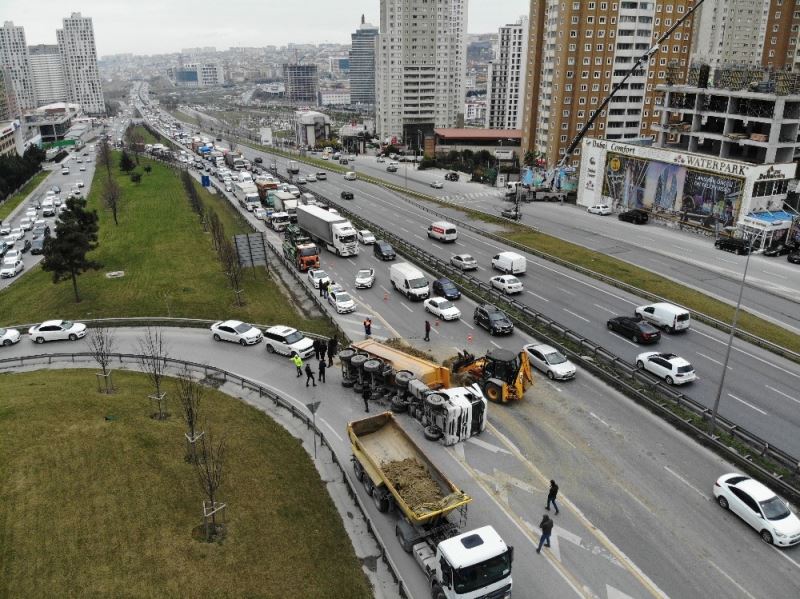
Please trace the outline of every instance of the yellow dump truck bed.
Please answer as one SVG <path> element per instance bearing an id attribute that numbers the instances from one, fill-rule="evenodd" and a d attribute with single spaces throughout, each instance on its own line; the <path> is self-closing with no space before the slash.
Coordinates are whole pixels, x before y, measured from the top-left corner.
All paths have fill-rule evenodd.
<path id="1" fill-rule="evenodd" d="M 399 350 L 380 343 L 371 338 L 351 344 L 358 350 L 379 358 L 388 363 L 397 371 L 402 370 L 408 370 L 427 385 L 432 388 L 450 388 L 450 370 L 443 366 L 411 355 Z"/>
<path id="2" fill-rule="evenodd" d="M 468 503 L 471 499 L 443 475 L 396 421 L 392 412 L 386 412 L 348 423 L 347 429 L 354 455 L 376 486 L 384 486 L 389 490 L 400 509 L 412 524 L 421 525 L 428 521 L 447 514 L 451 511 Z M 391 479 L 382 468 L 384 464 L 401 462 L 409 459 L 415 460 L 423 466 L 432 481 L 438 486 L 441 499 L 435 502 L 416 505 L 409 505 L 405 500 L 401 491 L 396 488 Z"/>

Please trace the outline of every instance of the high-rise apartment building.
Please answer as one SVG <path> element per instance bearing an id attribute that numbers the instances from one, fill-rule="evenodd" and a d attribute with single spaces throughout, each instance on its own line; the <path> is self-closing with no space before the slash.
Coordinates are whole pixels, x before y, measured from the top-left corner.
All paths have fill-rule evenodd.
<path id="1" fill-rule="evenodd" d="M 35 97 L 38 105 L 43 105 L 67 100 L 66 84 L 64 78 L 60 51 L 58 45 L 42 45 L 29 46 L 29 59 Z"/>
<path id="2" fill-rule="evenodd" d="M 318 94 L 319 88 L 317 66 L 313 65 L 291 64 L 283 64 L 283 72 L 285 87 L 285 97 L 291 101 L 316 105 L 318 101 Z"/>
<path id="3" fill-rule="evenodd" d="M 486 127 L 490 129 L 520 129 L 522 125 L 522 117 L 525 93 L 526 62 L 528 43 L 528 17 L 521 17 L 517 23 L 506 25 L 500 28 L 494 58 L 489 64 L 487 76 L 487 97 L 488 107 L 486 115 Z"/>
<path id="4" fill-rule="evenodd" d="M 6 21 L 0 31 L 0 67 L 4 67 L 10 80 L 18 109 L 22 111 L 36 108 L 36 101 L 30 69 L 29 57 L 24 28 L 20 26 L 16 26 L 10 21 Z"/>
<path id="5" fill-rule="evenodd" d="M 0 121 L 6 121 L 18 117 L 19 113 L 16 102 L 16 98 L 12 86 L 12 82 L 7 70 L 0 64 Z"/>
<path id="6" fill-rule="evenodd" d="M 549 167 L 558 163 L 572 140 L 617 83 L 621 81 L 640 56 L 646 53 L 656 40 L 691 8 L 693 0 L 662 0 L 601 2 L 581 0 L 531 0 L 529 28 L 525 113 L 523 121 L 523 151 L 532 150 L 540 154 Z M 655 87 L 669 78 L 680 81 L 685 78 L 689 63 L 693 21 L 690 16 L 628 80 L 598 117 L 587 135 L 619 140 L 651 136 L 651 124 L 659 122 L 662 94 Z M 580 161 L 577 151 L 570 163 L 575 165 Z"/>
<path id="7" fill-rule="evenodd" d="M 360 26 L 351 36 L 351 45 L 349 67 L 350 95 L 352 104 L 375 104 L 375 56 L 376 52 L 375 41 L 379 31 L 378 27 L 365 22 L 363 14 Z"/>
<path id="8" fill-rule="evenodd" d="M 380 139 L 401 140 L 408 144 L 420 145 L 424 135 L 432 135 L 434 127 L 448 128 L 463 125 L 464 91 L 466 63 L 465 39 L 467 24 L 467 0 L 380 0 L 380 32 L 377 38 L 376 75 L 376 126 Z"/>
<path id="9" fill-rule="evenodd" d="M 97 64 L 97 57 L 92 19 L 82 17 L 80 13 L 72 13 L 70 17 L 63 19 L 63 28 L 56 31 L 67 94 L 67 101 L 79 104 L 85 113 L 98 115 L 105 114 L 105 104 Z"/>

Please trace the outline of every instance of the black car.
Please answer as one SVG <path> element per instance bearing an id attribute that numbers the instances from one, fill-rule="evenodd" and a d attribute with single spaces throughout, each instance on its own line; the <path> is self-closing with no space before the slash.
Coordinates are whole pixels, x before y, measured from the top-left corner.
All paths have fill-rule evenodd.
<path id="1" fill-rule="evenodd" d="M 354 199 L 354 195 L 353 192 L 349 191 L 342 191 L 340 195 L 341 199 L 350 200 Z"/>
<path id="2" fill-rule="evenodd" d="M 649 216 L 647 212 L 643 210 L 639 209 L 633 209 L 620 213 L 618 216 L 619 220 L 626 222 L 630 222 L 634 224 L 645 224 L 649 221 Z"/>
<path id="3" fill-rule="evenodd" d="M 38 255 L 43 253 L 43 248 L 45 240 L 44 235 L 40 237 L 36 238 L 31 242 L 30 253 L 34 255 Z"/>
<path id="4" fill-rule="evenodd" d="M 263 158 L 259 156 L 254 158 L 254 162 L 259 164 L 263 163 Z"/>
<path id="5" fill-rule="evenodd" d="M 514 329 L 514 324 L 502 310 L 491 304 L 483 304 L 476 307 L 473 315 L 473 319 L 475 323 L 488 331 L 492 335 L 504 335 L 511 334 Z"/>
<path id="6" fill-rule="evenodd" d="M 49 225 L 45 225 L 35 226 L 32 230 L 32 238 L 35 239 L 46 236 L 49 236 L 51 231 Z"/>
<path id="7" fill-rule="evenodd" d="M 397 257 L 395 251 L 389 243 L 383 240 L 378 240 L 373 246 L 373 251 L 375 256 L 382 260 L 393 260 Z"/>
<path id="8" fill-rule="evenodd" d="M 715 241 L 715 247 L 719 249 L 737 254 L 748 254 L 751 249 L 750 245 L 746 240 L 732 237 L 721 237 Z"/>
<path id="9" fill-rule="evenodd" d="M 624 316 L 612 317 L 607 322 L 607 326 L 608 330 L 616 332 L 630 339 L 635 343 L 655 343 L 659 341 L 661 335 L 659 330 L 647 322 L 633 317 Z"/>
<path id="10" fill-rule="evenodd" d="M 221 142 L 222 140 L 222 138 L 218 137 L 216 139 L 217 142 Z"/>
<path id="11" fill-rule="evenodd" d="M 4 257 L 7 252 L 10 248 L 11 247 L 4 242 L 5 241 L 0 241 L 0 258 Z"/>
<path id="12" fill-rule="evenodd" d="M 450 172 L 445 174 L 444 179 L 450 181 L 458 181 L 459 179 L 459 174 L 455 172 Z"/>
<path id="13" fill-rule="evenodd" d="M 398 168 L 395 166 L 390 164 L 390 165 L 386 167 L 386 171 L 389 172 L 397 172 Z"/>
<path id="14" fill-rule="evenodd" d="M 800 264 L 800 250 L 795 250 L 787 255 L 787 261 L 791 263 L 798 264 Z"/>
<path id="15" fill-rule="evenodd" d="M 449 278 L 443 277 L 434 281 L 432 287 L 433 291 L 433 295 L 443 297 L 449 300 L 455 300 L 460 299 L 461 293 L 453 282 Z"/>
<path id="16" fill-rule="evenodd" d="M 31 248 L 31 241 L 27 239 L 20 240 L 21 244 L 23 244 L 19 248 L 21 253 L 27 253 Z"/>
<path id="17" fill-rule="evenodd" d="M 774 244 L 764 250 L 763 255 L 769 257 L 775 257 L 788 254 L 792 252 L 795 248 L 793 246 L 785 244 L 781 242 L 780 243 Z"/>

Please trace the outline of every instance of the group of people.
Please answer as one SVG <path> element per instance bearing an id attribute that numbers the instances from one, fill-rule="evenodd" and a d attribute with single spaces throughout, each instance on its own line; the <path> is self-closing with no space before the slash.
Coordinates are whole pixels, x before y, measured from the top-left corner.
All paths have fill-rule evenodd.
<path id="1" fill-rule="evenodd" d="M 330 289 L 335 283 L 331 280 L 322 280 L 319 284 L 319 294 L 321 298 L 327 299 Z"/>
<path id="2" fill-rule="evenodd" d="M 327 340 L 316 338 L 313 343 L 314 358 L 318 363 L 317 377 L 320 383 L 326 383 L 326 369 L 333 366 L 333 359 L 336 355 L 338 351 L 338 339 L 334 337 Z M 311 384 L 315 387 L 317 386 L 314 371 L 309 363 L 304 364 L 303 360 L 297 353 L 293 353 L 291 359 L 296 368 L 298 378 L 305 374 L 306 376 L 306 388 Z"/>

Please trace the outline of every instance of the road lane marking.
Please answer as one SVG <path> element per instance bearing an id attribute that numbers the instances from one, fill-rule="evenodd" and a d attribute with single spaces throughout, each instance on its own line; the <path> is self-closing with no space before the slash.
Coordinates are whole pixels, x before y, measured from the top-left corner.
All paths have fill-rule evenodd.
<path id="1" fill-rule="evenodd" d="M 531 291 L 527 290 L 526 289 L 526 293 L 527 293 L 545 302 L 549 302 L 549 299 L 543 297 Z"/>
<path id="2" fill-rule="evenodd" d="M 709 564 L 711 565 L 730 582 L 740 590 L 744 594 L 751 599 L 757 599 L 745 589 L 730 576 L 711 560 L 708 560 Z"/>
<path id="3" fill-rule="evenodd" d="M 321 422 L 327 426 L 337 439 L 341 442 L 343 442 L 343 439 L 336 431 L 325 419 L 321 418 L 319 418 L 320 422 Z"/>
<path id="4" fill-rule="evenodd" d="M 510 451 L 504 448 L 491 444 L 476 437 L 469 437 L 466 441 L 481 448 L 494 453 L 503 453 L 508 455 L 512 455 Z"/>
<path id="5" fill-rule="evenodd" d="M 590 415 L 597 420 L 607 427 L 610 428 L 610 425 L 601 418 L 594 413 L 595 412 L 590 412 Z"/>
<path id="6" fill-rule="evenodd" d="M 474 330 L 474 326 L 471 325 L 462 318 L 459 318 L 460 322 L 469 328 L 469 329 Z"/>
<path id="7" fill-rule="evenodd" d="M 701 356 L 718 365 L 720 366 L 724 365 L 719 361 L 705 354 L 700 352 L 695 352 L 700 356 Z M 731 366 L 727 366 L 727 369 L 732 370 Z"/>
<path id="8" fill-rule="evenodd" d="M 499 349 L 502 347 L 496 343 L 492 340 L 490 340 L 490 343 Z"/>
<path id="9" fill-rule="evenodd" d="M 763 270 L 762 272 L 770 276 L 771 276 L 786 280 L 788 278 L 787 277 L 776 273 L 770 272 L 772 271 Z"/>
<path id="10" fill-rule="evenodd" d="M 746 401 L 730 393 L 726 394 L 733 399 L 740 402 L 745 405 L 758 412 L 766 416 L 768 413 Z"/>
<path id="11" fill-rule="evenodd" d="M 405 303 L 401 301 L 400 304 L 408 311 L 413 313 L 413 309 L 412 309 L 405 304 Z"/>
<path id="12" fill-rule="evenodd" d="M 664 466 L 664 469 L 668 471 L 671 474 L 697 493 L 702 497 L 708 501 L 711 501 L 711 497 L 693 485 L 684 478 L 679 474 L 673 470 L 668 466 Z"/>
<path id="13" fill-rule="evenodd" d="M 593 305 L 598 308 L 608 313 L 613 315 L 616 314 L 616 311 L 614 311 L 598 304 L 594 303 Z"/>
<path id="14" fill-rule="evenodd" d="M 588 323 L 590 322 L 589 320 L 565 308 L 562 308 L 562 310 L 575 317 Z"/>
<path id="15" fill-rule="evenodd" d="M 776 369 L 792 376 L 800 379 L 800 374 L 788 370 L 746 351 L 734 346 L 732 349 Z M 695 329 L 691 329 L 696 333 L 706 337 L 725 346 L 726 342 L 718 339 L 712 336 Z"/>
<path id="16" fill-rule="evenodd" d="M 347 261 L 351 263 L 354 266 L 356 266 L 356 264 L 351 258 L 347 258 Z"/>
<path id="17" fill-rule="evenodd" d="M 672 246 L 684 251 L 688 251 L 685 247 L 675 244 L 671 244 L 674 245 Z"/>
<path id="18" fill-rule="evenodd" d="M 588 282 L 581 280 L 566 273 L 545 265 L 543 263 L 531 260 L 537 267 L 550 271 L 562 277 L 569 279 L 619 300 L 630 305 L 636 305 L 640 302 L 631 301 L 601 288 Z"/>
<path id="19" fill-rule="evenodd" d="M 765 387 L 785 397 L 790 400 L 800 404 L 800 400 L 788 395 L 785 393 L 769 385 L 765 385 Z"/>
<path id="20" fill-rule="evenodd" d="M 576 294 L 572 292 L 565 289 L 561 287 L 556 286 L 557 289 L 568 295 L 573 296 Z"/>
<path id="21" fill-rule="evenodd" d="M 779 547 L 772 546 L 773 550 L 774 550 L 780 555 L 784 557 L 793 564 L 799 569 L 800 569 L 800 563 L 791 558 L 787 555 L 786 554 L 784 550 L 777 548 Z"/>
<path id="22" fill-rule="evenodd" d="M 725 262 L 731 264 L 737 264 L 739 263 L 734 260 L 730 260 L 720 257 L 715 258 L 720 261 Z"/>
<path id="23" fill-rule="evenodd" d="M 401 230 L 407 233 L 409 233 L 411 232 L 407 229 L 403 227 L 399 227 Z"/>
<path id="24" fill-rule="evenodd" d="M 417 234 L 413 234 L 413 236 L 419 239 L 424 241 L 424 238 L 421 236 Z"/>

